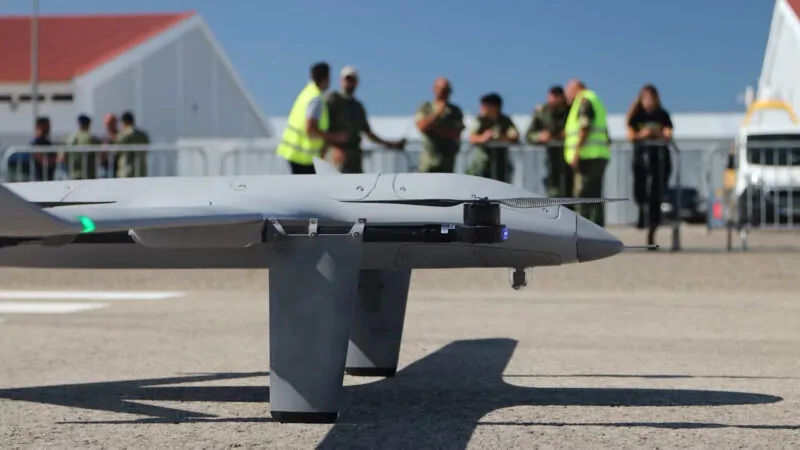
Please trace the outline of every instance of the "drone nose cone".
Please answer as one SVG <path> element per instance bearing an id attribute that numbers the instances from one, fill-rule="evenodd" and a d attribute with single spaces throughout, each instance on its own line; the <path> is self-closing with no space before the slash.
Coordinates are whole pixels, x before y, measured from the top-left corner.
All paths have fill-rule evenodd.
<path id="1" fill-rule="evenodd" d="M 610 233 L 603 228 L 588 220 L 580 216 L 577 216 L 577 256 L 578 262 L 586 262 L 598 260 L 613 256 L 621 252 L 624 247 L 623 243 Z"/>

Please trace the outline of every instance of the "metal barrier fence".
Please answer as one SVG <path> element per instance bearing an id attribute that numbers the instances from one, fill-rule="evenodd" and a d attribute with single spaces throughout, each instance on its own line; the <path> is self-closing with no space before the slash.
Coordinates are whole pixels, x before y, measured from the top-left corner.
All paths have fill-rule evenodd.
<path id="1" fill-rule="evenodd" d="M 285 160 L 275 153 L 276 147 L 252 147 L 238 148 L 227 151 L 220 155 L 220 175 L 226 175 L 287 174 L 291 173 Z M 409 153 L 400 151 L 376 148 L 371 148 L 363 150 L 363 172 L 368 173 L 391 173 L 414 172 L 418 167 L 414 165 L 413 158 Z"/>
<path id="2" fill-rule="evenodd" d="M 738 232 L 742 249 L 748 250 L 750 232 L 754 230 L 797 231 L 800 227 L 800 142 L 773 140 L 762 137 L 753 137 L 743 144 L 729 149 L 720 149 L 709 154 L 705 163 L 705 169 L 708 186 L 709 209 L 707 224 L 709 232 L 715 229 L 725 228 L 727 232 L 727 250 L 733 250 L 733 232 Z M 712 180 L 715 173 L 723 173 L 722 177 Z"/>
<path id="3" fill-rule="evenodd" d="M 21 181 L 38 179 L 32 158 L 11 164 L 18 157 L 37 153 L 50 155 L 41 165 L 48 169 L 54 165 L 60 166 L 60 177 L 78 176 L 83 178 L 84 168 L 92 164 L 86 155 L 94 153 L 110 155 L 125 151 L 146 154 L 147 176 L 192 176 L 276 174 L 289 172 L 286 162 L 274 153 L 275 146 L 251 146 L 222 150 L 218 147 L 162 145 L 145 146 L 39 147 L 14 147 L 6 149 L 3 155 L 0 169 L 5 181 Z M 709 161 L 720 152 L 730 147 L 731 140 L 682 140 L 670 143 L 673 167 L 669 181 L 674 198 L 664 202 L 666 215 L 685 219 L 702 211 L 702 195 L 682 195 L 682 189 L 705 194 L 723 178 L 723 172 L 710 170 Z M 606 170 L 603 195 L 607 197 L 630 198 L 630 202 L 606 204 L 606 225 L 629 225 L 635 222 L 638 215 L 633 193 L 634 177 L 633 173 L 634 151 L 630 142 L 613 142 L 611 160 Z M 545 147 L 509 146 L 513 173 L 510 183 L 538 193 L 546 194 L 544 180 L 547 176 L 546 153 Z M 422 147 L 421 141 L 408 141 L 404 152 L 389 150 L 365 149 L 364 172 L 408 172 L 417 170 Z M 465 143 L 457 160 L 456 172 L 465 172 L 476 147 Z M 112 159 L 100 159 L 96 166 L 106 168 L 105 173 L 96 173 L 95 176 L 114 176 Z M 680 250 L 680 222 L 673 221 L 673 250 Z M 53 155 L 63 155 L 59 163 Z M 698 211 L 687 209 L 690 205 Z M 39 173 L 48 173 L 40 168 Z"/>
<path id="4" fill-rule="evenodd" d="M 4 182 L 43 181 L 70 179 L 84 179 L 152 176 L 209 175 L 209 163 L 206 148 L 153 144 L 145 145 L 51 146 L 25 146 L 9 147 L 4 151 L 0 160 L 0 174 Z"/>

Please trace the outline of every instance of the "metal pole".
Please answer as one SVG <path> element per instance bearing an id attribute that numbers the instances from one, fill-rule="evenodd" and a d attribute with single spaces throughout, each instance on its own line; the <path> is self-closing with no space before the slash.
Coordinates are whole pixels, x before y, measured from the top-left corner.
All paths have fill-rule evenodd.
<path id="1" fill-rule="evenodd" d="M 672 139 L 670 141 L 671 146 L 674 150 L 674 167 L 676 171 L 676 181 L 675 185 L 676 195 L 675 207 L 676 211 L 676 216 L 672 232 L 672 251 L 676 252 L 681 250 L 681 214 L 682 202 L 681 195 L 682 191 L 681 170 L 681 151 Z"/>
<path id="2" fill-rule="evenodd" d="M 38 110 L 39 84 L 39 73 L 38 75 L 39 63 L 38 47 L 39 41 L 38 25 L 39 7 L 39 0 L 32 0 L 31 42 L 31 90 L 32 96 L 31 98 L 32 104 L 33 123 L 34 125 L 39 114 Z"/>

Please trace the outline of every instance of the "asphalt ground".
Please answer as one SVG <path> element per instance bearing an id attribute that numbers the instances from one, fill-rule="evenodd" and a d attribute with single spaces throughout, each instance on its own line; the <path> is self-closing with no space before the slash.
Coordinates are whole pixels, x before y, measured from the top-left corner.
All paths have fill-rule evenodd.
<path id="1" fill-rule="evenodd" d="M 391 379 L 345 377 L 346 403 L 336 425 L 293 425 L 273 423 L 269 417 L 267 271 L 93 271 L 0 269 L 0 448 L 379 448 L 383 449 L 474 448 L 798 448 L 800 436 L 800 234 L 754 232 L 749 251 L 725 252 L 725 233 L 685 227 L 682 238 L 683 252 L 632 252 L 599 262 L 534 270 L 529 288 L 519 292 L 510 289 L 506 270 L 464 270 L 420 271 L 414 274 L 398 375 Z M 632 230 L 612 230 L 628 244 L 642 245 L 643 233 Z M 669 230 L 663 230 L 658 242 L 669 245 Z"/>

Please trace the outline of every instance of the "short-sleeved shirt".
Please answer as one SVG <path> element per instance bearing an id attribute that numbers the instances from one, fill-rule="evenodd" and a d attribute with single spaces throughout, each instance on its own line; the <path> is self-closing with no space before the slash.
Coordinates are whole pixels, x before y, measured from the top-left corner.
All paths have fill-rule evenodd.
<path id="1" fill-rule="evenodd" d="M 463 112 L 456 104 L 448 103 L 442 116 L 436 119 L 433 130 L 427 133 L 423 134 L 423 150 L 433 155 L 453 155 L 459 152 L 460 146 L 460 139 L 451 139 L 440 135 L 435 131 L 438 129 L 444 129 L 456 131 L 460 133 L 465 129 Z M 415 115 L 415 120 L 418 121 L 428 116 L 434 112 L 434 106 L 433 102 L 427 101 L 421 104 L 418 108 Z"/>
<path id="2" fill-rule="evenodd" d="M 20 153 L 13 153 L 9 158 L 9 164 L 12 165 L 23 165 L 23 164 L 27 165 L 31 159 L 31 153 L 27 152 L 22 152 Z M 29 146 L 49 146 L 53 144 L 48 138 L 44 137 L 36 137 L 29 142 Z"/>
<path id="3" fill-rule="evenodd" d="M 86 146 L 99 144 L 99 140 L 88 131 L 80 130 L 71 135 L 68 139 L 66 143 L 69 146 Z"/>
<path id="4" fill-rule="evenodd" d="M 498 139 L 502 138 L 515 139 L 519 139 L 519 132 L 515 125 L 509 116 L 501 115 L 496 119 L 480 116 L 476 117 L 476 123 L 471 132 L 472 135 L 479 135 L 488 130 L 493 130 L 493 138 Z M 505 150 L 507 151 L 508 147 L 493 146 L 492 150 L 496 152 Z M 492 152 L 487 152 L 484 146 L 480 145 L 477 147 L 484 152 L 489 154 Z"/>
<path id="5" fill-rule="evenodd" d="M 671 153 L 666 145 L 656 143 L 656 145 L 639 142 L 634 142 L 634 167 L 646 165 L 650 167 L 661 167 L 661 164 L 657 162 L 656 158 L 664 158 L 659 161 L 661 161 L 671 167 Z M 648 128 L 654 128 L 660 131 L 665 127 L 672 128 L 673 126 L 670 115 L 665 109 L 659 108 L 653 111 L 647 111 L 641 108 L 628 119 L 628 126 L 636 131 Z M 647 162 L 652 159 L 653 165 Z"/>
<path id="6" fill-rule="evenodd" d="M 40 157 L 47 162 L 46 166 L 37 160 L 35 158 L 34 162 L 35 180 L 55 180 L 54 176 L 56 168 L 56 164 L 54 162 L 54 155 L 51 153 L 45 153 Z M 30 146 L 53 146 L 52 141 L 46 137 L 36 137 L 30 141 Z"/>
<path id="7" fill-rule="evenodd" d="M 595 118 L 595 112 L 592 104 L 589 100 L 584 98 L 581 101 L 578 112 L 578 119 L 581 129 L 587 128 L 591 126 Z"/>
<path id="8" fill-rule="evenodd" d="M 338 92 L 332 92 L 326 99 L 330 117 L 330 128 L 331 132 L 338 132 L 345 131 L 348 136 L 347 143 L 341 147 L 345 150 L 360 151 L 362 133 L 370 131 L 365 108 L 361 102 L 352 96 Z"/>
<path id="9" fill-rule="evenodd" d="M 647 111 L 641 108 L 628 119 L 628 126 L 636 131 L 646 128 L 655 128 L 661 131 L 664 127 L 672 128 L 673 126 L 670 115 L 665 109 L 659 108 L 653 111 Z M 665 145 L 647 145 L 641 142 L 634 142 L 635 156 L 635 163 L 639 161 L 643 156 L 641 152 L 646 151 L 664 151 L 665 158 L 670 158 L 670 154 Z"/>
<path id="10" fill-rule="evenodd" d="M 637 131 L 647 128 L 657 128 L 659 131 L 665 127 L 672 128 L 673 126 L 669 112 L 662 108 L 657 109 L 649 112 L 643 109 L 640 109 L 629 118 L 627 126 Z"/>
<path id="11" fill-rule="evenodd" d="M 102 162 L 98 160 L 97 153 L 87 152 L 79 152 L 77 153 L 67 153 L 65 157 L 69 168 L 71 179 L 92 179 L 97 178 L 97 170 L 102 167 Z M 88 131 L 80 130 L 70 135 L 66 142 L 66 146 L 91 146 L 100 144 L 100 140 Z"/>
<path id="12" fill-rule="evenodd" d="M 564 131 L 566 122 L 569 112 L 568 108 L 557 109 L 547 105 L 540 105 L 535 108 L 529 127 L 526 133 L 526 141 L 530 144 L 536 144 L 536 140 L 539 133 L 543 131 L 547 131 L 552 135 L 554 139 L 559 140 L 564 139 L 559 135 Z"/>
<path id="13" fill-rule="evenodd" d="M 308 104 L 306 112 L 306 118 L 309 119 L 319 120 L 321 116 L 322 110 L 322 100 L 321 96 L 317 96 L 312 99 Z"/>
<path id="14" fill-rule="evenodd" d="M 122 131 L 117 137 L 116 143 L 120 145 L 143 144 L 149 144 L 150 142 L 148 134 L 142 130 L 136 128 L 132 128 L 134 129 Z"/>

